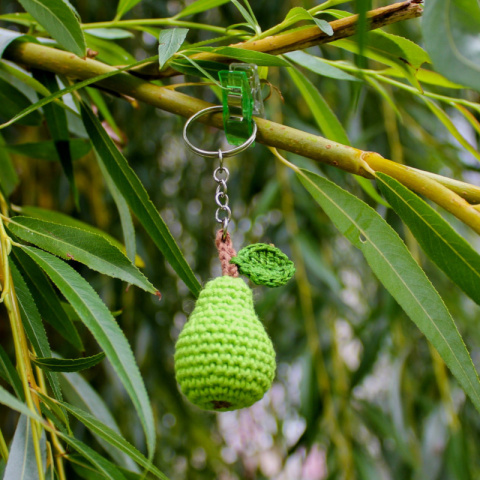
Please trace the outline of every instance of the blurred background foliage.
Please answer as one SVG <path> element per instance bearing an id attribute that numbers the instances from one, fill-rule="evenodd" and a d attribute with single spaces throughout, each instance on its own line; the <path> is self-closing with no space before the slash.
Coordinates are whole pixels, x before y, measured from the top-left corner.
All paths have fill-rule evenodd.
<path id="1" fill-rule="evenodd" d="M 273 341 L 277 353 L 278 369 L 274 385 L 262 401 L 247 410 L 217 414 L 203 412 L 190 405 L 177 390 L 173 367 L 174 343 L 195 301 L 141 228 L 137 228 L 137 249 L 145 264 L 144 273 L 162 293 L 162 301 L 142 291 L 77 266 L 112 310 L 122 311 L 117 318 L 132 346 L 153 405 L 158 436 L 155 464 L 173 480 L 241 480 L 406 479 L 439 480 L 480 478 L 480 460 L 477 447 L 480 436 L 480 417 L 429 344 L 372 274 L 361 253 L 343 238 L 290 172 L 277 162 L 268 149 L 259 144 L 226 163 L 231 172 L 229 192 L 234 221 L 230 229 L 237 248 L 257 241 L 273 243 L 295 260 L 298 275 L 287 286 L 272 290 L 255 287 L 256 309 Z M 184 119 L 135 102 L 102 94 L 117 124 L 121 149 L 142 181 L 202 284 L 220 273 L 214 245 L 215 221 L 213 162 L 188 152 L 181 137 Z M 352 145 L 413 166 L 479 184 L 478 168 L 472 156 L 464 151 L 419 98 L 387 86 L 401 117 L 367 84 L 316 76 L 304 71 L 324 96 L 346 130 Z M 70 214 L 122 238 L 119 216 L 91 151 L 75 162 L 75 175 L 80 194 L 80 213 L 75 210 L 67 182 L 59 163 L 11 152 L 20 181 L 10 200 L 17 205 L 33 205 Z M 475 364 L 480 365 L 479 310 L 421 251 L 393 212 L 369 199 L 349 174 L 290 154 L 292 161 L 324 174 L 377 209 L 402 236 L 446 302 L 468 346 Z M 266 103 L 267 118 L 316 134 L 320 133 L 308 108 L 286 71 L 270 67 L 269 80 L 277 89 Z M 126 438 L 142 447 L 142 429 L 120 384 L 106 361 L 82 375 L 107 403 Z M 280 22 L 291 7 L 311 8 L 316 2 L 310 0 L 277 2 L 258 0 L 251 4 L 263 30 Z M 114 42 L 126 52 L 125 63 L 156 54 L 157 37 L 138 30 L 132 37 Z M 180 11 L 186 2 L 143 0 L 124 18 L 168 17 Z M 117 3 L 80 0 L 73 2 L 84 23 L 114 18 Z M 47 127 L 11 126 L 2 134 L 9 145 L 49 139 Z M 195 17 L 198 22 L 215 25 L 231 25 L 242 21 L 237 9 L 228 4 Z M 384 29 L 422 44 L 420 20 L 414 19 Z M 215 129 L 202 127 L 194 130 L 195 141 L 205 149 L 214 149 L 222 137 Z M 354 55 L 326 44 L 311 51 L 331 60 L 354 59 Z M 17 417 L 2 406 L 0 422 L 8 439 L 12 435 Z M 68 345 L 46 325 L 52 347 L 68 357 Z M 193 96 L 216 102 L 211 90 L 201 86 L 181 89 Z M 476 136 L 471 126 L 451 111 L 458 128 L 476 144 Z M 0 321 L 1 345 L 11 354 L 7 321 Z M 97 448 L 96 440 L 78 423 L 76 435 Z M 449 217 L 471 244 L 480 245 L 472 232 Z M 190 30 L 190 43 L 213 37 L 210 32 Z M 1 0 L 2 14 L 19 10 L 16 1 Z M 164 82 L 199 81 L 194 77 L 178 77 Z M 68 464 L 68 478 L 84 478 Z M 479 102 L 478 94 L 465 90 L 460 94 Z M 95 341 L 83 330 L 84 343 Z M 390 2 L 372 1 L 374 8 Z M 77 136 L 86 137 L 77 123 Z M 98 40 L 92 40 L 92 48 L 99 50 Z"/>

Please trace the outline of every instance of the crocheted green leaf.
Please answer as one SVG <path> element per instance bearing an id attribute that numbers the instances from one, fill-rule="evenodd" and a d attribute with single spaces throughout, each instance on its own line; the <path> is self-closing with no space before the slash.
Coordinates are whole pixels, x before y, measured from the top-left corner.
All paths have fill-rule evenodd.
<path id="1" fill-rule="evenodd" d="M 249 277 L 256 285 L 265 285 L 271 287 L 282 286 L 288 282 L 295 272 L 295 267 L 292 261 L 280 250 L 272 245 L 260 243 L 246 246 L 238 252 L 237 256 L 232 258 L 230 262 L 237 265 L 240 273 Z"/>
<path id="2" fill-rule="evenodd" d="M 182 391 L 192 403 L 204 409 L 219 411 L 233 410 L 248 407 L 262 398 L 271 385 L 275 374 L 275 354 L 272 343 L 254 310 L 252 291 L 240 277 L 223 276 L 210 281 L 201 292 L 194 310 L 179 336 L 174 357 L 176 378 Z"/>

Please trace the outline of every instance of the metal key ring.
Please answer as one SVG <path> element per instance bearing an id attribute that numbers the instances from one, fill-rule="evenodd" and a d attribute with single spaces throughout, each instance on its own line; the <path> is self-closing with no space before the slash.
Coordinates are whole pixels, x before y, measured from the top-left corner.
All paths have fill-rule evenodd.
<path id="1" fill-rule="evenodd" d="M 190 149 L 191 150 L 201 156 L 209 158 L 219 158 L 219 150 L 211 151 L 201 149 L 193 145 L 187 138 L 188 129 L 193 122 L 202 116 L 211 113 L 223 111 L 223 106 L 214 106 L 212 107 L 208 107 L 198 112 L 189 118 L 185 124 L 183 132 L 183 137 L 185 142 Z M 220 150 L 221 154 L 225 157 L 233 156 L 245 150 L 255 141 L 257 130 L 257 126 L 255 122 L 253 122 L 253 133 L 244 143 L 239 146 L 226 151 Z"/>

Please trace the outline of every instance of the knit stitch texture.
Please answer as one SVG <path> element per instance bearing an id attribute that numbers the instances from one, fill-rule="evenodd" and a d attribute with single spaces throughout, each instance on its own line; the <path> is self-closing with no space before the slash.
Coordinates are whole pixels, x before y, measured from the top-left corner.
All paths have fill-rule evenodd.
<path id="1" fill-rule="evenodd" d="M 248 407 L 262 398 L 271 385 L 276 370 L 275 353 L 271 341 L 254 311 L 252 292 L 242 279 L 224 276 L 208 282 L 200 294 L 193 312 L 179 336 L 174 357 L 176 378 L 182 391 L 191 402 L 204 409 L 219 411 L 226 411 Z"/>
<path id="2" fill-rule="evenodd" d="M 230 262 L 237 265 L 240 273 L 249 277 L 256 285 L 265 285 L 271 287 L 276 287 L 281 286 L 288 282 L 295 272 L 295 267 L 292 261 L 280 250 L 274 246 L 262 243 L 257 243 L 245 247 L 238 252 L 237 256 L 233 257 Z"/>

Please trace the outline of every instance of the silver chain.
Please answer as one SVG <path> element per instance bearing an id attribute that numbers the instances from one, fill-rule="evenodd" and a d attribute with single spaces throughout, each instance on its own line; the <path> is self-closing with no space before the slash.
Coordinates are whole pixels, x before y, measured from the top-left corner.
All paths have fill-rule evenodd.
<path id="1" fill-rule="evenodd" d="M 215 200 L 218 207 L 215 214 L 215 218 L 217 222 L 223 224 L 224 235 L 226 234 L 231 216 L 231 210 L 229 206 L 229 198 L 227 194 L 227 183 L 229 176 L 229 170 L 223 166 L 223 153 L 220 149 L 218 152 L 218 156 L 220 164 L 214 171 L 213 176 L 218 185 L 216 191 Z"/>

